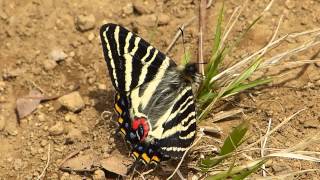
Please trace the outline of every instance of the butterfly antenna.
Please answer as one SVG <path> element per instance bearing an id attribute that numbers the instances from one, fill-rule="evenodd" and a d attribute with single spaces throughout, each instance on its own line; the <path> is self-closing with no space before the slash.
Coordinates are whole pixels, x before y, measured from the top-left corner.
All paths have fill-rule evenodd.
<path id="1" fill-rule="evenodd" d="M 181 32 L 182 41 L 184 53 L 185 58 L 186 56 L 185 44 L 183 43 L 185 43 L 184 40 L 184 32 L 182 28 L 180 26 L 179 29 Z"/>

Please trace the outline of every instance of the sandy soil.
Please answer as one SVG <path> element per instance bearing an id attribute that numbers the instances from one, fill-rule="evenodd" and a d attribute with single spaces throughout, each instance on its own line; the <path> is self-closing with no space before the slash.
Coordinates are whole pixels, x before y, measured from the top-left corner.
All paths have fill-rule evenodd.
<path id="1" fill-rule="evenodd" d="M 171 41 L 180 25 L 197 14 L 198 1 L 192 0 L 181 0 L 163 1 L 159 0 L 143 1 L 113 1 L 109 0 L 81 1 L 43 0 L 0 0 L 0 179 L 36 179 L 42 172 L 47 162 L 48 149 L 50 144 L 50 160 L 45 179 L 72 179 L 91 178 L 90 174 L 86 176 L 60 171 L 57 167 L 67 155 L 84 146 L 89 146 L 90 153 L 101 159 L 106 158 L 119 150 L 125 157 L 128 152 L 123 146 L 122 139 L 114 135 L 114 123 L 110 121 L 105 122 L 100 119 L 101 112 L 105 110 L 112 112 L 113 90 L 102 55 L 99 36 L 99 28 L 103 23 L 112 22 L 121 24 L 134 31 L 160 49 L 164 51 Z M 252 123 L 249 142 L 253 142 L 266 132 L 268 119 L 272 118 L 272 128 L 288 117 L 301 109 L 305 109 L 268 139 L 267 147 L 278 148 L 285 148 L 295 145 L 303 139 L 319 132 L 320 126 L 320 81 L 319 64 L 293 66 L 281 65 L 264 70 L 256 75 L 266 74 L 273 75 L 285 74 L 272 83 L 240 94 L 218 104 L 213 113 L 241 107 L 246 110 L 243 115 L 216 124 L 223 130 L 222 141 L 231 128 L 246 118 Z M 265 45 L 271 37 L 274 29 L 281 15 L 285 15 L 279 31 L 280 35 L 316 28 L 320 26 L 320 1 L 316 0 L 303 1 L 293 0 L 275 1 L 270 11 L 249 33 L 245 39 L 228 58 L 226 62 L 232 62 L 251 53 Z M 58 100 L 47 101 L 40 104 L 34 113 L 18 121 L 15 111 L 16 99 L 29 93 L 31 89 L 40 88 L 46 95 L 51 96 L 66 93 L 76 85 L 80 85 L 80 94 L 84 102 L 84 107 L 78 112 L 74 113 L 62 107 Z M 266 167 L 269 175 L 277 175 L 293 171 L 308 169 L 320 169 L 319 164 L 304 161 L 276 159 L 269 162 Z M 269 1 L 251 0 L 240 18 L 240 23 L 236 26 L 234 34 L 241 32 L 265 7 Z M 209 59 L 210 49 L 214 35 L 214 27 L 222 1 L 218 0 L 208 10 L 205 43 L 205 58 Z M 185 30 L 186 48 L 192 52 L 193 59 L 196 59 L 197 45 L 197 22 L 193 24 Z M 284 60 L 291 61 L 311 59 L 319 49 L 319 45 Z M 295 40 L 288 41 L 270 53 L 270 55 L 282 52 L 294 47 L 299 43 L 307 41 L 308 37 L 302 37 Z M 174 59 L 180 60 L 183 54 L 183 48 L 180 40 L 168 55 Z M 227 0 L 225 18 L 229 18 L 234 8 L 242 4 L 242 1 Z M 319 171 L 295 176 L 295 179 L 318 179 L 320 175 Z M 183 170 L 185 178 L 196 178 L 197 171 L 193 169 Z M 163 178 L 171 172 L 160 173 L 156 171 L 145 178 Z M 320 152 L 320 144 L 311 145 L 306 150 Z M 95 180 L 101 178 L 101 171 L 96 171 Z M 253 157 L 260 157 L 259 152 L 247 154 Z M 198 159 L 188 159 L 192 163 Z"/>

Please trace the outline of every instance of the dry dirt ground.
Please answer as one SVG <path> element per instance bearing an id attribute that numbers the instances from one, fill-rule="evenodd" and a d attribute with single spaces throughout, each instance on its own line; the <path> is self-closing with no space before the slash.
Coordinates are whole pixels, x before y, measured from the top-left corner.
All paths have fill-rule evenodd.
<path id="1" fill-rule="evenodd" d="M 85 146 L 90 146 L 83 153 L 87 151 L 102 159 L 120 151 L 126 156 L 128 152 L 123 146 L 122 139 L 114 135 L 114 123 L 110 121 L 103 121 L 100 117 L 101 112 L 105 110 L 112 112 L 113 90 L 102 55 L 99 36 L 99 27 L 103 24 L 109 22 L 119 23 L 136 32 L 161 50 L 165 50 L 174 36 L 179 26 L 197 14 L 198 0 L 153 0 L 149 1 L 105 0 L 84 1 L 40 0 L 0 0 L 0 179 L 35 179 L 40 175 L 47 163 L 49 143 L 50 145 L 50 160 L 44 179 L 72 179 L 91 178 L 90 174 L 85 176 L 58 170 L 59 163 L 71 153 Z M 244 92 L 226 101 L 220 102 L 213 112 L 242 107 L 245 111 L 243 115 L 216 124 L 223 130 L 222 140 L 234 126 L 244 119 L 249 119 L 252 125 L 249 142 L 253 142 L 265 133 L 269 117 L 273 128 L 287 117 L 304 108 L 305 109 L 268 139 L 267 148 L 286 148 L 296 144 L 304 138 L 317 134 L 320 128 L 320 66 L 315 64 L 290 67 L 280 65 L 263 71 L 263 73 L 276 75 L 285 74 L 268 85 Z M 297 0 L 287 0 L 285 1 L 275 1 L 270 11 L 255 27 L 228 58 L 232 62 L 253 52 L 263 46 L 270 38 L 277 22 L 283 13 L 284 19 L 279 31 L 281 35 L 288 33 L 314 29 L 320 26 L 320 0 L 301 1 Z M 15 111 L 16 99 L 29 93 L 31 89 L 39 89 L 49 96 L 63 94 L 73 89 L 76 85 L 80 85 L 79 92 L 85 104 L 80 111 L 75 113 L 61 106 L 58 100 L 42 102 L 32 114 L 18 121 Z M 266 167 L 269 176 L 307 169 L 320 169 L 320 164 L 303 161 L 276 159 L 269 162 Z M 265 7 L 269 1 L 250 0 L 241 17 L 234 33 L 242 31 Z M 205 59 L 209 58 L 211 44 L 213 40 L 217 14 L 222 4 L 220 0 L 214 1 L 207 14 L 207 28 L 205 39 Z M 194 23 L 184 31 L 186 41 L 185 48 L 190 49 L 193 59 L 196 59 L 197 45 L 197 23 Z M 320 47 L 316 46 L 284 60 L 291 61 L 311 59 Z M 236 6 L 243 5 L 242 1 L 226 0 L 225 9 L 225 20 L 229 17 Z M 298 38 L 278 47 L 273 53 L 276 54 L 307 40 L 307 38 Z M 169 54 L 173 59 L 180 60 L 184 51 L 180 40 Z M 296 175 L 294 179 L 318 179 L 320 175 L 319 171 Z M 162 179 L 171 172 L 160 173 L 156 171 L 144 177 Z M 182 171 L 185 177 L 196 178 L 197 171 L 192 169 Z M 305 150 L 320 152 L 320 144 L 313 144 Z M 101 178 L 102 171 L 96 171 L 95 179 Z M 247 155 L 259 158 L 259 151 Z M 195 158 L 186 160 L 194 163 Z"/>

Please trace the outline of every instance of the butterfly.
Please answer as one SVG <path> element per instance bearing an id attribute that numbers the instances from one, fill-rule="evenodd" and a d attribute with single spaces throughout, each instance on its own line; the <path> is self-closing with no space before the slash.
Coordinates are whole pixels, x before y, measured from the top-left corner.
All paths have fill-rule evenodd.
<path id="1" fill-rule="evenodd" d="M 141 38 L 120 25 L 110 23 L 102 26 L 100 32 L 101 42 L 104 56 L 112 83 L 116 91 L 114 108 L 118 115 L 119 133 L 123 135 L 124 139 L 130 144 L 133 158 L 140 160 L 146 164 L 158 163 L 171 158 L 176 159 L 181 158 L 186 150 L 190 147 L 194 140 L 196 133 L 196 109 L 194 97 L 192 89 L 192 82 L 195 78 L 197 69 L 195 64 L 188 64 L 183 67 L 179 66 L 171 59 Z"/>

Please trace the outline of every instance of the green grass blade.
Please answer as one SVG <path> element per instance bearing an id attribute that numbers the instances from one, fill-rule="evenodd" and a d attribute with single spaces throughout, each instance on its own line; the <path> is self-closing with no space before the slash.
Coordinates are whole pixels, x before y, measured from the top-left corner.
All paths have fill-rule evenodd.
<path id="1" fill-rule="evenodd" d="M 237 86 L 230 90 L 225 93 L 224 97 L 228 97 L 238 93 L 245 90 L 258 86 L 264 84 L 268 83 L 272 81 L 272 78 L 266 78 L 262 79 L 258 79 L 254 81 L 252 81 L 246 84 L 241 83 Z"/>
<path id="2" fill-rule="evenodd" d="M 184 65 L 185 65 L 189 63 L 191 59 L 191 54 L 189 50 L 186 50 L 183 56 L 181 61 L 183 66 Z"/>
<path id="3" fill-rule="evenodd" d="M 221 156 L 228 154 L 232 152 L 238 147 L 240 146 L 243 141 L 242 141 L 245 135 L 249 128 L 249 126 L 248 122 L 244 121 L 241 123 L 236 127 L 233 130 L 224 142 L 223 147 L 222 145 L 221 150 L 219 154 Z"/>
<path id="4" fill-rule="evenodd" d="M 201 161 L 199 165 L 199 166 L 202 170 L 202 171 L 206 172 L 209 168 L 211 168 L 215 166 L 224 160 L 228 158 L 232 157 L 232 154 L 230 153 L 225 155 L 219 156 L 221 155 L 213 157 L 208 157 L 202 160 Z"/>
<path id="5" fill-rule="evenodd" d="M 224 10 L 224 0 L 223 3 L 219 13 L 218 19 L 216 27 L 214 43 L 212 50 L 212 55 L 216 54 L 220 46 L 221 41 L 222 29 L 222 25 Z"/>
<path id="6" fill-rule="evenodd" d="M 261 58 L 259 59 L 257 59 L 253 64 L 240 74 L 240 76 L 238 76 L 230 85 L 229 84 L 227 89 L 226 92 L 231 90 L 239 86 L 239 84 L 246 80 L 247 78 L 251 76 L 254 71 L 258 68 L 262 60 Z"/>
<path id="7" fill-rule="evenodd" d="M 215 36 L 211 53 L 211 57 L 207 67 L 206 70 L 206 74 L 211 71 L 212 71 L 212 65 L 213 67 L 215 60 L 216 62 L 217 53 L 218 55 L 218 50 L 221 45 L 220 42 L 221 44 L 222 27 L 223 18 L 224 6 L 224 1 L 220 10 L 216 26 Z"/>
<path id="8" fill-rule="evenodd" d="M 230 172 L 229 169 L 225 171 L 222 171 L 206 178 L 206 180 L 215 180 L 228 179 L 232 178 L 234 180 L 241 180 L 245 178 L 251 174 L 257 171 L 263 164 L 267 162 L 268 158 L 265 158 L 258 160 L 251 163 L 245 166 L 242 166 L 234 167 Z"/>
<path id="9" fill-rule="evenodd" d="M 219 155 L 214 157 L 208 157 L 201 161 L 200 163 L 200 167 L 203 171 L 207 171 L 206 170 L 213 167 L 218 164 L 225 159 L 226 159 L 232 156 L 232 152 L 241 145 L 242 142 L 245 135 L 249 128 L 249 126 L 248 122 L 244 121 L 237 126 L 236 126 L 224 142 L 223 146 L 221 148 Z"/>
<path id="10" fill-rule="evenodd" d="M 252 174 L 257 171 L 257 170 L 261 168 L 262 165 L 266 163 L 268 159 L 266 158 L 263 159 L 259 161 L 255 164 L 252 164 L 252 165 L 248 167 L 244 167 L 241 171 L 239 171 L 237 175 L 233 176 L 232 180 L 241 180 L 245 178 L 251 174 Z"/>

